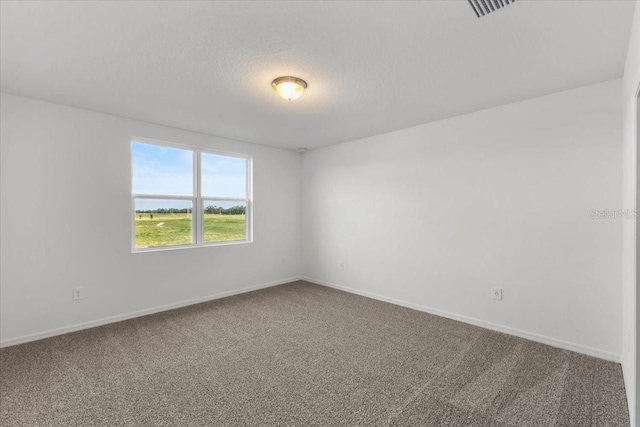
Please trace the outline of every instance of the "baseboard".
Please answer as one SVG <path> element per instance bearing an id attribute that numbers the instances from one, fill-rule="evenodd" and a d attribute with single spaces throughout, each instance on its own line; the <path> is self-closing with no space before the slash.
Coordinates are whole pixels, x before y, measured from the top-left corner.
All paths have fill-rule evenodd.
<path id="1" fill-rule="evenodd" d="M 445 311 L 384 296 L 308 277 L 294 277 L 215 294 L 137 311 L 68 326 L 0 341 L 0 348 L 11 346 L 82 330 L 169 310 L 266 288 L 291 282 L 301 280 L 382 301 L 455 320 L 492 330 L 516 336 L 556 347 L 599 358 L 606 360 L 621 363 L 620 355 L 594 348 L 525 331 Z"/>
<path id="2" fill-rule="evenodd" d="M 489 322 L 466 316 L 445 311 L 422 305 L 412 303 L 360 290 L 353 288 L 303 276 L 301 280 L 370 298 L 428 313 L 488 329 L 507 334 L 516 336 L 555 347 L 619 363 L 621 362 L 621 355 L 586 346 L 533 333 Z"/>
<path id="3" fill-rule="evenodd" d="M 97 320 L 80 323 L 73 325 L 49 330 L 0 341 L 0 348 L 11 346 L 78 331 L 134 318 L 187 306 L 240 294 L 301 280 L 301 277 L 293 277 L 285 279 L 252 286 L 202 297 L 182 301 L 119 315 L 103 318 Z"/>

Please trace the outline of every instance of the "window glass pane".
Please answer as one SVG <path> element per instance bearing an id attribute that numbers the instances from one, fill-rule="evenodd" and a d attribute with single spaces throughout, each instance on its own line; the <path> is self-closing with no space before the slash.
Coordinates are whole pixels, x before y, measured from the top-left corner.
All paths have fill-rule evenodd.
<path id="1" fill-rule="evenodd" d="M 193 152 L 189 150 L 178 149 L 135 142 L 132 145 L 132 190 L 134 194 L 193 196 Z"/>
<path id="2" fill-rule="evenodd" d="M 192 201 L 180 200 L 135 199 L 135 248 L 146 248 L 192 244 Z"/>
<path id="3" fill-rule="evenodd" d="M 217 155 L 206 153 L 201 153 L 201 192 L 203 197 L 240 198 L 247 198 L 246 189 L 247 159 L 241 158 Z"/>
<path id="4" fill-rule="evenodd" d="M 213 201 L 203 200 L 204 212 L 204 242 L 209 243 L 216 242 L 235 241 L 246 240 L 246 203 L 233 201 Z"/>

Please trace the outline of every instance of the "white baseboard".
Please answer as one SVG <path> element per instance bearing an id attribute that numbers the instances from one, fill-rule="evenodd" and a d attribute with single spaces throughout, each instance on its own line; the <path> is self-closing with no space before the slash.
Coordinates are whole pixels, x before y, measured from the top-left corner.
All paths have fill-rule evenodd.
<path id="1" fill-rule="evenodd" d="M 432 314 L 515 336 L 606 360 L 621 363 L 621 356 L 617 354 L 590 347 L 521 330 L 429 307 L 343 286 L 308 277 L 293 277 L 285 279 L 206 296 L 118 315 L 35 333 L 0 341 L 0 348 L 11 346 L 104 325 L 173 309 L 253 291 L 300 280 L 332 288 Z"/>
<path id="2" fill-rule="evenodd" d="M 0 348 L 11 346 L 78 331 L 121 321 L 191 305 L 244 293 L 275 286 L 296 281 L 301 279 L 299 276 L 285 279 L 219 293 L 207 296 L 182 301 L 123 314 L 99 319 L 36 333 L 21 336 L 0 341 Z"/>
<path id="3" fill-rule="evenodd" d="M 449 312 L 384 296 L 353 288 L 303 276 L 301 280 L 378 300 L 420 311 L 459 321 L 503 333 L 516 336 L 555 347 L 619 363 L 621 362 L 621 355 L 579 344 L 553 338 L 477 319 L 470 317 Z"/>

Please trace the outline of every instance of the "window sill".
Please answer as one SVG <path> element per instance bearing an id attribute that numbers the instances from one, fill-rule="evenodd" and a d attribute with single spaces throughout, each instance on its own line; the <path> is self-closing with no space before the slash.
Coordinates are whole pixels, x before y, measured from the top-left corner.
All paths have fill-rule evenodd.
<path id="1" fill-rule="evenodd" d="M 132 248 L 131 254 L 152 252 L 168 251 L 200 248 L 213 247 L 227 246 L 247 244 L 253 243 L 253 240 L 244 240 L 242 241 L 216 242 L 217 243 L 205 243 L 197 245 L 194 244 L 190 245 L 166 246 L 162 247 L 142 248 Z"/>

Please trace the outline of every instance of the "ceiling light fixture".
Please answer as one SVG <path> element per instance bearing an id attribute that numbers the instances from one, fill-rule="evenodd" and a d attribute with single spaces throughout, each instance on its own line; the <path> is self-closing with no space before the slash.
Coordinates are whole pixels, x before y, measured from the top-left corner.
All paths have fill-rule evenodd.
<path id="1" fill-rule="evenodd" d="M 291 101 L 295 100 L 301 96 L 303 92 L 307 87 L 307 83 L 303 80 L 299 78 L 295 77 L 287 76 L 283 76 L 285 77 L 280 77 L 273 80 L 272 85 L 280 97 L 286 100 Z"/>

